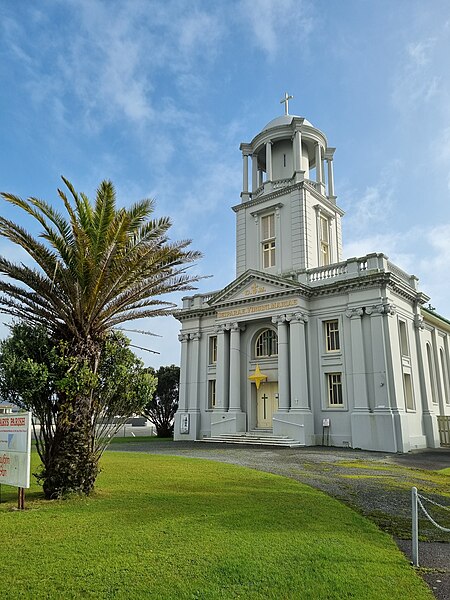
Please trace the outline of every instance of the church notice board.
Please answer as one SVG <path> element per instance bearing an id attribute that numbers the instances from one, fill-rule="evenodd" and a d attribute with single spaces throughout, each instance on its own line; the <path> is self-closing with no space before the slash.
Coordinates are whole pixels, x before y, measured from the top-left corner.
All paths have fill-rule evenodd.
<path id="1" fill-rule="evenodd" d="M 4 484 L 24 488 L 30 488 L 30 466 L 31 444 L 31 413 L 19 413 L 17 414 L 0 415 L 0 484 Z"/>

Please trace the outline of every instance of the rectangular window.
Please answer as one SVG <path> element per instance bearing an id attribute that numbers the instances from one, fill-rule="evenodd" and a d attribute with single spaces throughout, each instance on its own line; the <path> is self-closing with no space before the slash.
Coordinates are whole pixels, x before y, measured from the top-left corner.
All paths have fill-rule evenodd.
<path id="1" fill-rule="evenodd" d="M 213 379 L 208 381 L 208 404 L 209 408 L 214 408 L 216 405 L 216 381 L 217 380 Z"/>
<path id="2" fill-rule="evenodd" d="M 326 266 L 330 264 L 330 245 L 329 226 L 329 222 L 327 218 L 320 216 L 320 254 L 319 258 L 320 266 Z"/>
<path id="3" fill-rule="evenodd" d="M 267 268 L 275 266 L 275 250 L 276 246 L 275 241 L 275 214 L 270 214 L 261 218 L 261 231 L 263 268 Z"/>
<path id="4" fill-rule="evenodd" d="M 406 324 L 407 323 L 403 321 L 399 321 L 399 333 L 400 343 L 401 355 L 406 357 L 410 356 L 408 340 Z"/>
<path id="5" fill-rule="evenodd" d="M 326 321 L 325 324 L 326 346 L 326 352 L 335 352 L 340 350 L 339 325 L 338 320 L 334 320 L 330 321 Z"/>
<path id="6" fill-rule="evenodd" d="M 342 373 L 327 373 L 328 391 L 328 400 L 329 406 L 343 406 L 342 380 Z"/>
<path id="7" fill-rule="evenodd" d="M 209 364 L 216 364 L 217 362 L 217 336 L 211 336 L 209 339 Z"/>
<path id="8" fill-rule="evenodd" d="M 404 373 L 403 376 L 404 389 L 405 401 L 406 409 L 411 410 L 415 410 L 414 401 L 412 383 L 411 375 L 408 373 Z"/>

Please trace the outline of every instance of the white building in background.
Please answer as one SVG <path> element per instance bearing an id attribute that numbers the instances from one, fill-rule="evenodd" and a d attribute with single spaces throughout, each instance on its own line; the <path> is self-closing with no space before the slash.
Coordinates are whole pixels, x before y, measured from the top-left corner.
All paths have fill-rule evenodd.
<path id="1" fill-rule="evenodd" d="M 243 187 L 240 203 L 232 208 L 236 215 L 236 278 L 221 291 L 185 297 L 176 318 L 181 322 L 181 372 L 179 407 L 175 420 L 175 440 L 228 439 L 256 439 L 262 434 L 288 438 L 302 445 L 322 444 L 324 432 L 331 445 L 392 452 L 440 446 L 439 428 L 450 422 L 449 346 L 450 342 L 450 322 L 423 306 L 430 298 L 418 289 L 418 280 L 395 266 L 381 253 L 342 260 L 341 211 L 337 204 L 333 176 L 334 147 L 330 147 L 324 134 L 304 118 L 288 114 L 288 95 L 285 97 L 286 114 L 271 121 L 250 142 L 240 144 L 243 158 Z"/>

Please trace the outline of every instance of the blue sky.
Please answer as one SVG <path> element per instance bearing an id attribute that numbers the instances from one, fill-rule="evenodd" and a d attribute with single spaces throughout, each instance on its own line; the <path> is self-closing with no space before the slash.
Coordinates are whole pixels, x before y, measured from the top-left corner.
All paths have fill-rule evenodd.
<path id="1" fill-rule="evenodd" d="M 0 135 L 1 142 L 0 189 L 23 196 L 31 195 L 57 202 L 56 190 L 63 175 L 92 198 L 101 179 L 112 179 L 122 205 L 150 196 L 157 200 L 156 214 L 173 218 L 172 239 L 189 238 L 204 255 L 194 272 L 213 276 L 199 283 L 200 292 L 221 288 L 234 278 L 234 214 L 229 207 L 238 203 L 242 180 L 240 142 L 249 142 L 268 121 L 284 112 L 279 102 L 285 91 L 293 95 L 289 112 L 305 117 L 326 134 L 330 145 L 337 148 L 334 162 L 337 202 L 346 212 L 343 222 L 345 258 L 381 251 L 405 270 L 419 276 L 421 289 L 432 297 L 432 306 L 450 318 L 450 5 L 447 0 L 229 0 L 225 1 L 79 0 L 0 0 Z M 169 317 L 137 324 L 162 336 L 155 339 L 132 334 L 132 343 L 159 351 L 160 355 L 140 354 L 148 365 L 179 363 L 178 322 Z M 0 239 L 0 253 L 19 259 L 19 254 Z"/>

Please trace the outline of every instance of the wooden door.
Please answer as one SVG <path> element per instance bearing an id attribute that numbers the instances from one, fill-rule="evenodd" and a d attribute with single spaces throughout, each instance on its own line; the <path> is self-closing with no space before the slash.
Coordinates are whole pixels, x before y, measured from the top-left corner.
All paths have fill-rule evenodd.
<path id="1" fill-rule="evenodd" d="M 259 428 L 272 428 L 272 422 L 273 414 L 278 408 L 278 382 L 266 382 L 261 384 L 259 390 L 257 390 L 257 422 L 256 426 Z"/>

